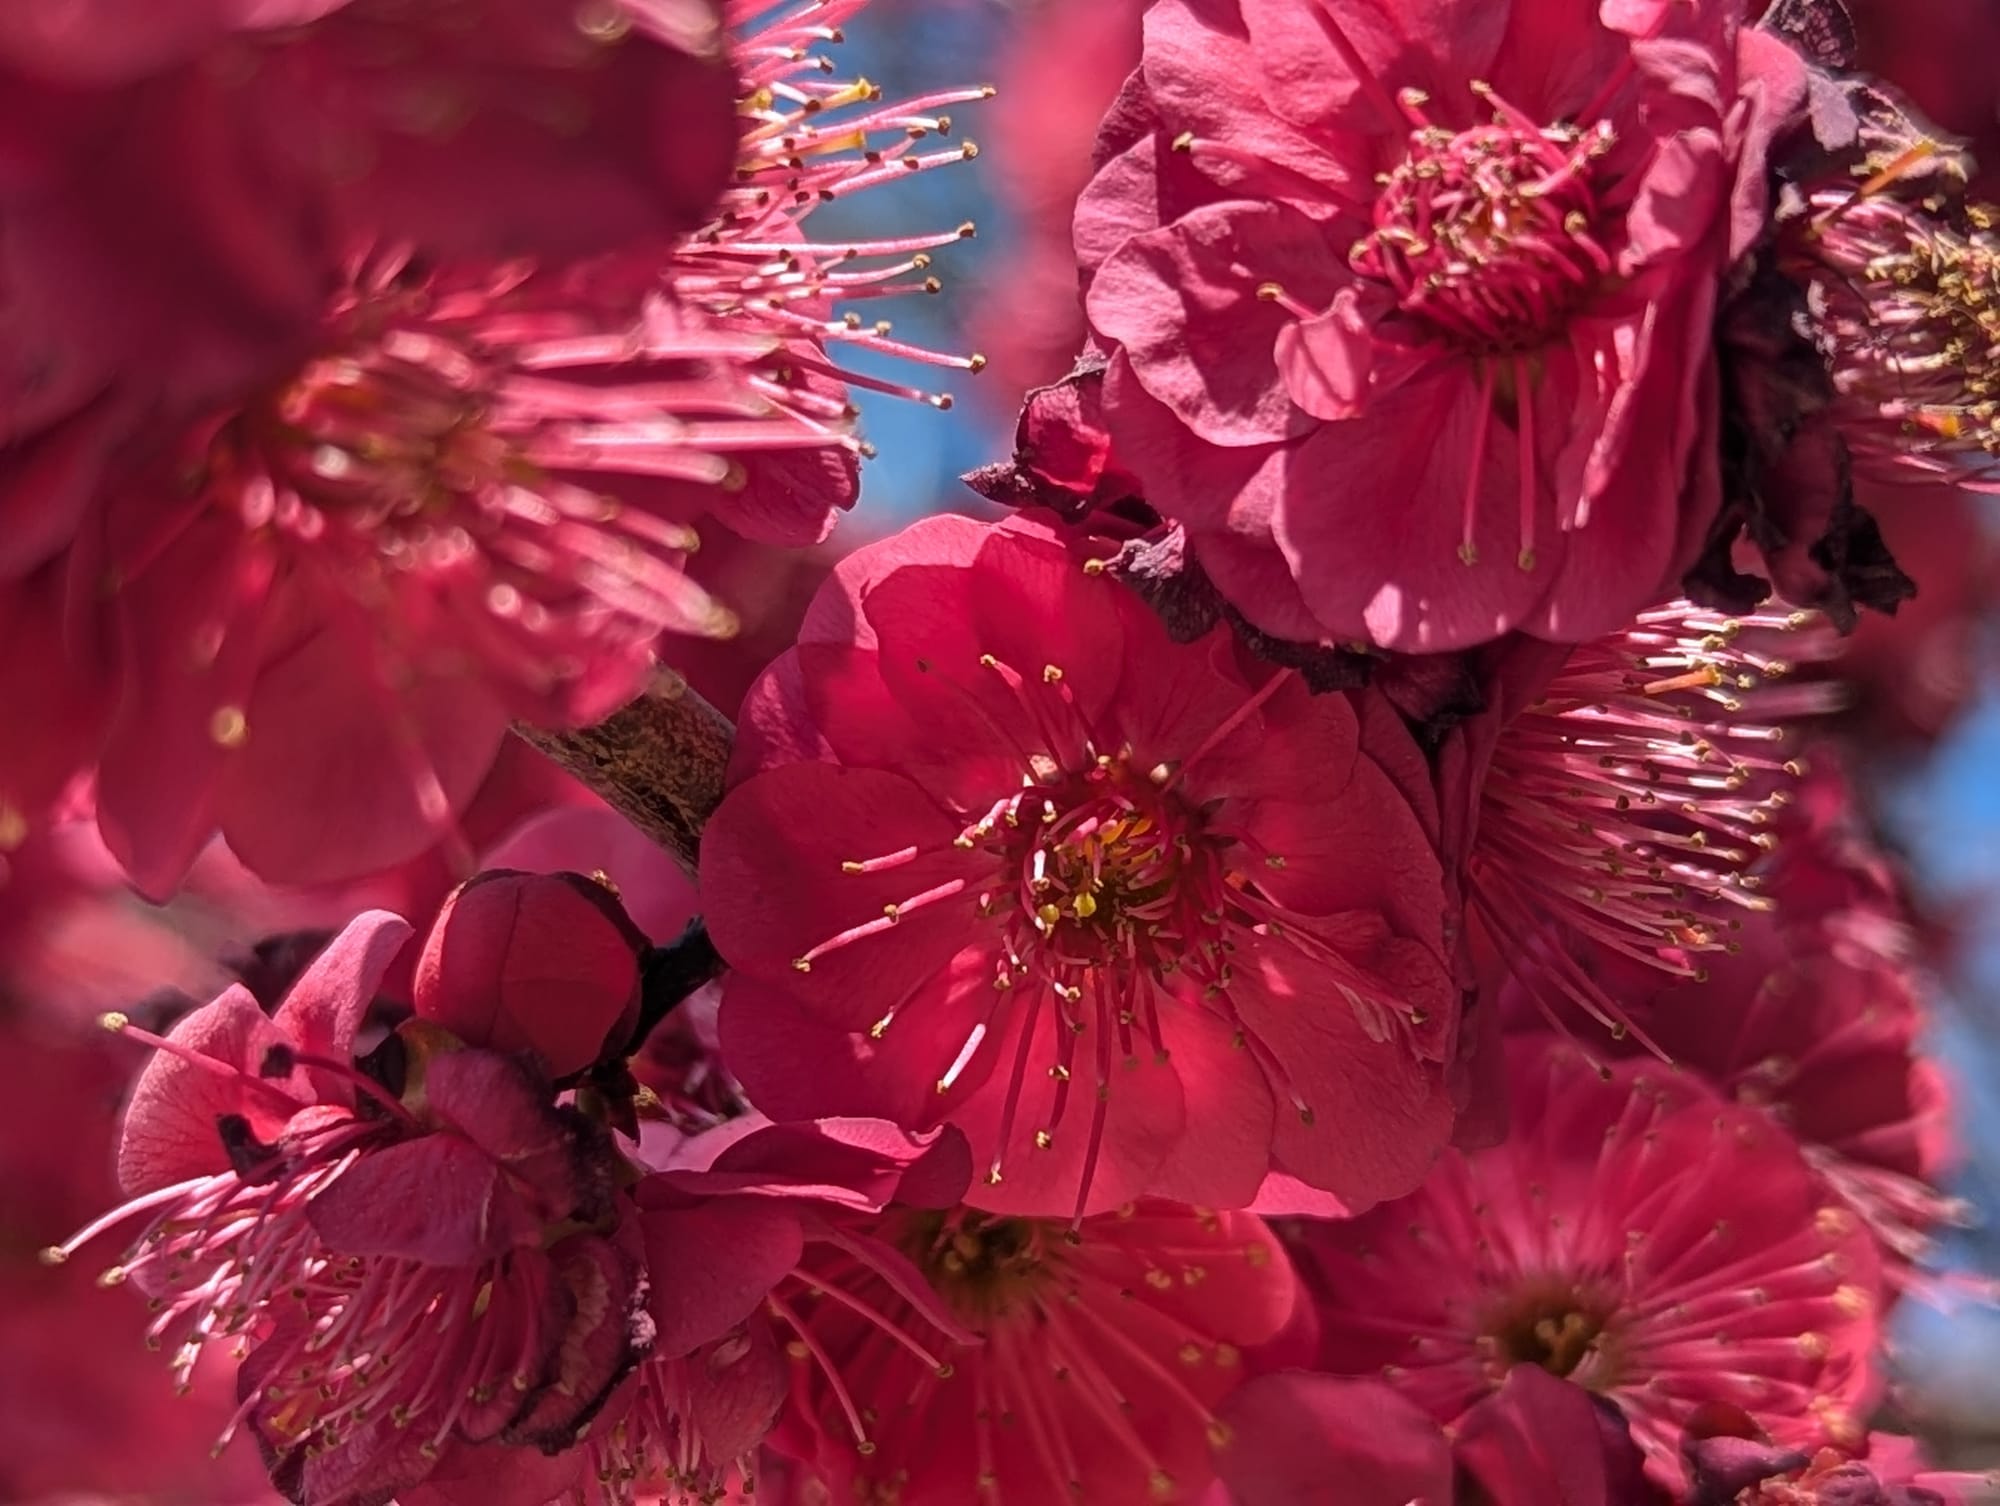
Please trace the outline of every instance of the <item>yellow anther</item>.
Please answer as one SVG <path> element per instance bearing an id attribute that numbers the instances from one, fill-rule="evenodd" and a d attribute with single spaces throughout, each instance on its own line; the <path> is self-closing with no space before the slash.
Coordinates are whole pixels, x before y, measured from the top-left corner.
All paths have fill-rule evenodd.
<path id="1" fill-rule="evenodd" d="M 210 737 L 217 745 L 231 749 L 241 747 L 247 739 L 248 728 L 245 714 L 240 707 L 229 705 L 218 708 L 211 716 L 208 727 Z"/>

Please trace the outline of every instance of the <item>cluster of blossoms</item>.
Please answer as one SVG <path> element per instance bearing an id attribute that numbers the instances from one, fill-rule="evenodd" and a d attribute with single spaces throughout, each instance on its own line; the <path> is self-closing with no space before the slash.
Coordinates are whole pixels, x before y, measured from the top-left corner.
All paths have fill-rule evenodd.
<path id="1" fill-rule="evenodd" d="M 1857 470 L 1991 484 L 1995 429 L 1992 217 L 1964 200 L 1961 156 L 1852 74 L 1829 0 L 1155 0 L 1075 218 L 1088 342 L 1070 378 L 1028 395 L 1015 457 L 968 478 L 1013 516 L 929 518 L 838 560 L 728 722 L 668 672 L 687 639 L 727 637 L 738 613 L 689 572 L 702 528 L 775 549 L 817 545 L 858 495 L 857 385 L 947 407 L 949 397 L 847 369 L 850 350 L 976 372 L 985 362 L 913 347 L 850 305 L 935 288 L 931 254 L 970 231 L 818 239 L 816 207 L 974 154 L 946 113 L 991 91 L 949 87 L 894 101 L 826 56 L 867 0 L 210 0 L 129 11 L 115 0 L 24 0 L 0 22 L 0 677 L 30 734 L 0 741 L 0 868 L 48 885 L 22 927 L 0 926 L 0 1006 L 17 938 L 127 882 L 150 900 L 276 885 L 235 979 L 103 1017 L 148 1054 L 117 1133 L 118 1205 L 41 1253 L 146 1296 L 146 1338 L 185 1390 L 233 1373 L 220 1443 L 245 1438 L 295 1506 L 599 1506 L 759 1499 L 815 1506 L 1972 1506 L 1972 1489 L 1881 1428 L 1886 1315 L 1937 1290 L 1930 1242 L 1955 1220 L 1946 1084 L 1921 1050 L 1926 975 L 1904 897 L 1821 746 L 1844 630 L 1910 590 L 1850 484 Z"/>

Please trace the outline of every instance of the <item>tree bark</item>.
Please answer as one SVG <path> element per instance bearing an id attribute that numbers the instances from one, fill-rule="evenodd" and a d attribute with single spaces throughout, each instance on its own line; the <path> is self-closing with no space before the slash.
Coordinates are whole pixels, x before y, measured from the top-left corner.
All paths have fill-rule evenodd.
<path id="1" fill-rule="evenodd" d="M 702 827 L 721 800 L 733 735 L 733 724 L 672 671 L 661 668 L 645 693 L 601 722 L 586 728 L 560 732 L 516 724 L 516 733 L 587 785 L 674 857 L 691 876 L 696 872 Z"/>

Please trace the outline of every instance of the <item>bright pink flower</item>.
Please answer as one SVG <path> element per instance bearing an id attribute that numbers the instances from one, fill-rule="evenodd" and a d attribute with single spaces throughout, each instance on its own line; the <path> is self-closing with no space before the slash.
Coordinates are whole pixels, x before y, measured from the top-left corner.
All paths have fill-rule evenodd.
<path id="1" fill-rule="evenodd" d="M 1256 626 L 1286 639 L 1355 640 L 1426 652 L 1477 644 L 1513 628 L 1571 643 L 1613 630 L 1688 565 L 1719 504 L 1717 386 L 1709 327 L 1725 268 L 1762 230 L 1763 138 L 1803 89 L 1803 68 L 1772 39 L 1738 32 L 1741 6 L 1548 0 L 1166 0 L 1146 15 L 1145 110 L 1129 114 L 1077 216 L 1092 328 L 1120 349 L 1109 374 L 1109 409 L 1152 505 L 1188 527 L 1213 580 Z"/>
<path id="2" fill-rule="evenodd" d="M 1222 1411 L 1228 1438 L 1216 1451 L 1217 1470 L 1229 1487 L 1229 1506 L 1601 1506 L 1665 1506 L 1665 1494 L 1645 1480 L 1637 1451 L 1621 1421 L 1581 1389 L 1531 1365 L 1512 1369 L 1495 1393 L 1474 1406 L 1447 1437 L 1439 1423 L 1381 1380 L 1289 1372 L 1254 1379 L 1229 1398 Z"/>
<path id="3" fill-rule="evenodd" d="M 887 1270 L 862 1270 L 845 1250 L 824 1247 L 808 1266 L 818 1281 L 838 1284 L 867 1307 L 823 1296 L 801 1311 L 800 1339 L 830 1362 L 798 1373 L 792 1426 L 775 1441 L 814 1464 L 837 1506 L 858 1506 L 896 1492 L 928 1506 L 978 1506 L 991 1501 L 1079 1500 L 1109 1506 L 1199 1500 L 1210 1475 L 1208 1447 L 1228 1434 L 1215 1408 L 1248 1372 L 1244 1351 L 1275 1336 L 1292 1311 L 1296 1283 L 1283 1250 L 1259 1219 L 1247 1213 L 1213 1213 L 1145 1200 L 1068 1230 L 1062 1221 L 995 1216 L 967 1208 L 906 1212 L 881 1227 L 878 1237 L 914 1262 L 921 1285 L 899 1289 Z M 896 1335 L 936 1303 L 984 1341 L 937 1368 Z"/>
<path id="4" fill-rule="evenodd" d="M 1357 1207 L 1414 1186 L 1451 1130 L 1442 1066 L 1451 1057 L 1457 1000 L 1441 956 L 1445 905 L 1421 756 L 1393 711 L 1375 697 L 1310 696 L 1296 675 L 1240 667 L 1226 632 L 1176 646 L 1150 611 L 1071 548 L 1030 530 L 939 517 L 844 560 L 808 614 L 801 644 L 754 689 L 743 712 L 733 790 L 705 832 L 701 882 L 716 945 L 735 970 L 724 981 L 723 1040 L 730 1064 L 767 1113 L 865 1112 L 917 1127 L 949 1119 L 964 1128 L 987 1172 L 972 1201 L 997 1211 L 1078 1216 L 1167 1191 L 1214 1206 L 1245 1206 L 1274 1167 Z"/>
<path id="5" fill-rule="evenodd" d="M 1623 1064 L 1604 1078 L 1574 1046 L 1525 1043 L 1510 1055 L 1514 1133 L 1504 1144 L 1467 1155 L 1451 1152 L 1417 1194 L 1353 1220 L 1304 1225 L 1305 1272 L 1321 1295 L 1322 1367 L 1335 1373 L 1380 1375 L 1442 1422 L 1458 1420 L 1519 1364 L 1535 1364 L 1611 1399 L 1623 1410 L 1657 1480 L 1679 1480 L 1678 1430 L 1706 1402 L 1741 1407 L 1786 1445 L 1856 1440 L 1876 1383 L 1869 1357 L 1879 1337 L 1879 1271 L 1871 1239 L 1856 1217 L 1825 1198 L 1796 1145 L 1763 1113 L 1733 1107 L 1651 1063 Z"/>
<path id="6" fill-rule="evenodd" d="M 51 1254 L 60 1259 L 111 1228 L 142 1220 L 142 1229 L 108 1279 L 134 1282 L 153 1299 L 152 1339 L 175 1349 L 174 1370 L 185 1378 L 209 1343 L 238 1345 L 241 1404 L 229 1431 L 247 1425 L 264 1451 L 274 1484 L 307 1506 L 377 1502 L 421 1480 L 450 1447 L 496 1439 L 556 1450 L 571 1441 L 650 1342 L 642 1261 L 614 1198 L 608 1133 L 555 1099 L 531 1061 L 466 1044 L 419 1018 L 364 1061 L 353 1060 L 354 1034 L 409 927 L 377 912 L 358 919 L 312 963 L 271 1017 L 236 987 L 187 1017 L 163 1040 L 139 1083 L 120 1139 L 119 1178 L 131 1200 Z"/>
<path id="7" fill-rule="evenodd" d="M 1791 668 L 1782 651 L 1817 653 L 1818 618 L 1777 607 L 1737 619 L 1676 600 L 1644 613 L 1623 631 L 1575 648 L 1519 644 L 1493 668 L 1487 708 L 1450 736 L 1441 763 L 1445 810 L 1459 825 L 1471 935 L 1482 969 L 1528 980 L 1538 1000 L 1571 1002 L 1620 1032 L 1635 1024 L 1625 996 L 1598 986 L 1569 952 L 1578 940 L 1680 979 L 1697 975 L 1704 955 L 1726 950 L 1744 915 L 1770 908 L 1757 870 L 1776 841 L 1776 820 L 1801 769 L 1793 757 L 1784 720 L 1831 704 L 1836 694 L 1823 684 L 1786 688 L 1779 683 Z"/>

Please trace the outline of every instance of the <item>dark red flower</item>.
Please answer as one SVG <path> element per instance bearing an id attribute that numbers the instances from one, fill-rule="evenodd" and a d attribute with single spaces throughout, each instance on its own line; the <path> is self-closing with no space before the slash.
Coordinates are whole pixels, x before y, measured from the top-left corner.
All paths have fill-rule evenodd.
<path id="1" fill-rule="evenodd" d="M 429 935 L 415 974 L 414 1004 L 418 1016 L 498 1052 L 531 1051 L 551 1077 L 568 1077 L 622 1047 L 638 1018 L 641 956 L 649 944 L 626 914 L 617 896 L 603 884 L 575 873 L 533 874 L 490 869 L 459 888 L 446 902 Z"/>
<path id="2" fill-rule="evenodd" d="M 937 518 L 848 558 L 813 605 L 798 649 L 775 666 L 745 703 L 732 792 L 705 832 L 701 872 L 710 930 L 727 961 L 722 1038 L 731 1065 L 767 1113 L 864 1112 L 916 1127 L 949 1119 L 965 1129 L 987 1174 L 972 1201 L 999 1212 L 1084 1214 L 1166 1192 L 1218 1206 L 1245 1206 L 1274 1168 L 1358 1206 L 1414 1186 L 1451 1130 L 1443 1064 L 1451 1058 L 1457 999 L 1442 958 L 1446 903 L 1421 755 L 1394 713 L 1376 697 L 1310 696 L 1295 675 L 1241 667 L 1225 631 L 1176 646 L 1148 610 L 1078 553 L 1035 531 Z"/>
<path id="3" fill-rule="evenodd" d="M 1213 580 L 1256 627 L 1284 638 L 1432 651 L 1477 644 L 1513 628 L 1571 643 L 1612 630 L 1679 576 L 1719 504 L 1717 380 L 1709 329 L 1725 268 L 1763 228 L 1763 139 L 1804 88 L 1803 67 L 1773 39 L 1739 31 L 1740 6 L 1541 0 L 1469 5 L 1455 0 L 1165 0 L 1146 15 L 1144 130 L 1126 135 L 1083 199 L 1076 225 L 1093 330 L 1118 348 L 1107 389 L 1116 435 L 1159 512 L 1186 525 Z"/>

